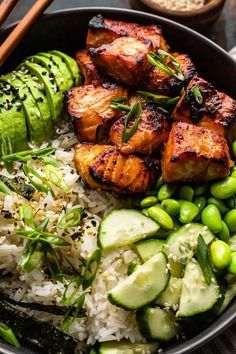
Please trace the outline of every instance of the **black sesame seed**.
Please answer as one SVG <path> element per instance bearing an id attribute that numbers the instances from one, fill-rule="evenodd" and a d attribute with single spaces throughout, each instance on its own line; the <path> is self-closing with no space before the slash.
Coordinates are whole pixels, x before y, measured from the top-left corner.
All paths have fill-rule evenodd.
<path id="1" fill-rule="evenodd" d="M 23 101 L 27 98 L 27 95 L 25 93 L 21 98 L 22 102 Z"/>
<path id="2" fill-rule="evenodd" d="M 49 77 L 52 78 L 54 78 L 55 77 L 53 73 L 49 73 Z"/>
<path id="3" fill-rule="evenodd" d="M 46 70 L 45 72 L 44 70 L 41 74 L 44 76 L 47 74 Z"/>
<path id="4" fill-rule="evenodd" d="M 95 220 L 92 220 L 91 222 L 92 226 L 96 227 L 97 224 Z"/>
<path id="5" fill-rule="evenodd" d="M 43 102 L 43 98 L 41 97 L 39 97 L 35 99 L 37 100 L 35 101 L 39 102 Z"/>
<path id="6" fill-rule="evenodd" d="M 17 109 L 18 112 L 21 111 L 21 106 L 18 106 Z"/>

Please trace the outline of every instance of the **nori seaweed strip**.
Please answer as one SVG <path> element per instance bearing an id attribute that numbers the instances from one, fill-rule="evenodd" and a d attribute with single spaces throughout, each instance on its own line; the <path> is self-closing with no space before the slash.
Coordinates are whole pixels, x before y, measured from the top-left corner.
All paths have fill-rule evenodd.
<path id="1" fill-rule="evenodd" d="M 72 309 L 72 307 L 68 306 L 47 305 L 36 303 L 28 303 L 14 300 L 2 294 L 0 294 L 0 301 L 3 300 L 8 302 L 9 303 L 19 307 L 28 308 L 39 311 L 50 313 L 63 316 L 67 313 L 69 309 Z M 82 311 L 79 313 L 77 317 L 84 317 L 85 315 L 85 311 L 83 308 Z M 73 317 L 75 312 L 76 314 L 76 307 L 75 307 L 73 312 L 70 313 Z"/>
<path id="2" fill-rule="evenodd" d="M 20 177 L 11 178 L 5 177 L 7 176 L 0 175 L 0 180 L 7 185 L 7 187 L 13 191 L 14 192 L 22 196 L 28 200 L 32 200 L 31 199 L 35 191 L 35 188 L 32 186 L 28 184 L 26 184 L 24 178 Z"/>
<path id="3" fill-rule="evenodd" d="M 58 329 L 47 322 L 41 321 L 35 318 L 31 317 L 25 313 L 17 309 L 6 301 L 2 299 L 0 301 L 0 320 L 12 329 L 15 334 L 19 337 L 21 343 L 34 349 L 39 353 L 52 354 L 71 354 L 75 353 L 75 349 L 77 345 L 77 341 L 70 336 L 64 333 Z"/>

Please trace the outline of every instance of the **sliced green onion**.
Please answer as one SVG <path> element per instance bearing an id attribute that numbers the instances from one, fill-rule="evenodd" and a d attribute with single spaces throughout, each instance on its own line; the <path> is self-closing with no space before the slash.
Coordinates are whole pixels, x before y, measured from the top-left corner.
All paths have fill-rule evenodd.
<path id="1" fill-rule="evenodd" d="M 37 225 L 35 229 L 39 232 L 41 231 L 45 231 L 49 222 L 49 218 L 48 217 L 44 219 L 43 219 L 40 224 Z"/>
<path id="2" fill-rule="evenodd" d="M 36 243 L 32 243 L 32 241 L 30 240 L 28 240 L 25 247 L 21 257 L 19 261 L 19 265 L 24 272 L 30 272 L 34 270 L 37 266 L 41 260 L 43 256 L 43 254 L 42 252 L 37 250 L 36 247 L 37 247 Z"/>
<path id="3" fill-rule="evenodd" d="M 7 155 L 12 154 L 12 145 L 11 140 L 7 134 L 4 134 L 2 139 L 1 152 L 2 157 L 6 156 Z M 5 161 L 4 163 L 6 170 L 7 168 L 8 173 L 12 173 L 13 171 L 13 163 L 11 162 Z"/>
<path id="4" fill-rule="evenodd" d="M 123 96 L 124 97 L 121 97 L 114 99 L 111 100 L 111 103 L 119 103 L 123 102 L 127 100 L 127 97 Z"/>
<path id="5" fill-rule="evenodd" d="M 26 161 L 31 159 L 35 157 L 35 158 L 39 157 L 40 158 L 53 154 L 56 150 L 56 148 L 52 147 L 48 147 L 46 148 L 38 149 L 34 149 L 18 152 L 10 154 L 3 156 L 3 161 Z"/>
<path id="6" fill-rule="evenodd" d="M 120 110 L 129 112 L 131 109 L 131 107 L 130 106 L 118 103 L 110 103 L 110 107 L 109 105 L 110 108 Z"/>
<path id="7" fill-rule="evenodd" d="M 71 227 L 79 225 L 79 224 L 84 213 L 84 209 L 78 207 L 74 207 L 67 212 L 59 219 L 57 224 L 57 228 L 61 230 Z"/>
<path id="8" fill-rule="evenodd" d="M 206 281 L 209 286 L 211 282 L 213 275 L 209 250 L 201 234 L 200 233 L 198 237 L 197 252 L 197 258 L 203 273 Z"/>
<path id="9" fill-rule="evenodd" d="M 203 103 L 203 97 L 198 86 L 194 85 L 196 86 L 193 86 L 191 90 L 193 94 L 195 101 L 200 105 L 204 104 Z"/>
<path id="10" fill-rule="evenodd" d="M 80 295 L 73 305 L 73 307 L 69 308 L 63 319 L 63 320 L 60 326 L 60 329 L 63 331 L 67 330 L 71 325 L 74 321 L 79 315 L 82 309 L 85 299 L 85 293 L 81 294 L 83 295 Z"/>
<path id="11" fill-rule="evenodd" d="M 71 303 L 80 287 L 82 283 L 83 279 L 81 276 L 82 275 L 77 274 L 77 275 L 71 277 L 71 279 L 69 283 L 65 289 L 63 294 L 61 302 L 63 305 L 67 305 L 71 304 Z M 70 295 L 68 297 L 67 294 L 70 289 L 71 291 L 71 287 L 73 287 L 73 290 L 72 290 Z"/>
<path id="12" fill-rule="evenodd" d="M 84 273 L 83 276 L 83 285 L 82 283 L 83 290 L 86 290 L 92 283 L 96 276 L 101 258 L 102 253 L 100 248 L 99 248 L 97 249 L 96 249 L 88 260 L 87 260 Z"/>
<path id="13" fill-rule="evenodd" d="M 12 345 L 17 348 L 20 348 L 20 344 L 18 340 L 13 332 L 11 328 L 10 328 L 6 325 L 4 323 L 0 322 L 0 336 L 8 343 Z"/>
<path id="14" fill-rule="evenodd" d="M 166 106 L 171 106 L 175 105 L 178 101 L 180 97 L 181 96 L 171 97 L 163 95 L 157 95 L 150 92 L 144 91 L 136 91 L 136 93 L 142 97 L 150 100 L 154 103 L 158 103 L 161 106 L 168 107 Z"/>
<path id="15" fill-rule="evenodd" d="M 0 180 L 0 192 L 5 193 L 3 194 L 13 195 L 13 193 L 7 186 L 7 185 Z"/>
<path id="16" fill-rule="evenodd" d="M 51 193 L 52 196 L 55 196 L 53 191 L 51 187 L 45 178 L 41 176 L 38 172 L 34 171 L 32 168 L 25 164 L 24 163 L 22 167 L 23 171 L 30 181 L 31 183 L 38 191 L 46 193 L 46 194 Z M 36 182 L 35 179 L 39 180 L 41 183 Z"/>
<path id="17" fill-rule="evenodd" d="M 31 240 L 35 242 L 39 242 L 46 243 L 51 245 L 60 246 L 68 246 L 71 244 L 62 237 L 56 234 L 51 233 L 47 232 L 41 232 L 43 231 L 38 232 L 38 231 L 34 229 L 35 230 L 22 230 L 16 231 L 16 234 L 20 237 L 25 238 L 29 240 Z"/>
<path id="18" fill-rule="evenodd" d="M 56 160 L 53 158 L 49 156 L 44 156 L 46 157 L 39 158 L 40 161 L 46 165 L 51 165 L 57 168 L 60 167 L 60 163 Z"/>
<path id="19" fill-rule="evenodd" d="M 33 209 L 32 208 L 30 205 L 20 205 L 19 210 L 19 214 L 20 220 L 23 220 L 26 225 L 31 226 L 33 227 L 34 225 Z"/>
<path id="20" fill-rule="evenodd" d="M 47 165 L 45 168 L 45 174 L 48 180 L 55 185 L 63 190 L 63 191 L 68 192 L 70 189 L 68 185 L 65 182 L 61 174 L 55 167 L 51 165 Z"/>
<path id="21" fill-rule="evenodd" d="M 136 102 L 132 107 L 130 111 L 126 116 L 125 118 L 124 129 L 122 135 L 122 143 L 126 143 L 133 135 L 137 129 L 140 121 L 141 119 L 142 112 L 142 108 L 140 102 Z M 135 120 L 131 128 L 127 129 L 128 124 L 133 117 L 135 117 Z"/>
<path id="22" fill-rule="evenodd" d="M 44 244 L 42 244 L 42 250 L 44 254 L 44 257 L 47 268 L 51 274 L 54 279 L 57 280 L 61 281 L 63 280 L 63 276 L 61 270 L 60 265 L 58 261 L 57 255 L 55 251 L 51 245 L 46 243 Z"/>

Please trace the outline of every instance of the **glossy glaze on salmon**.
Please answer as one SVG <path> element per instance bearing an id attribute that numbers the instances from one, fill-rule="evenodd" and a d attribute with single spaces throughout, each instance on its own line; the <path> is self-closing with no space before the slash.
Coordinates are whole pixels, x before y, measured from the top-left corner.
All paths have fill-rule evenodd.
<path id="1" fill-rule="evenodd" d="M 236 138 L 236 101 L 224 93 L 217 91 L 210 83 L 199 77 L 194 77 L 190 82 L 175 108 L 172 114 L 173 119 L 176 121 L 182 121 L 190 123 L 222 133 L 229 142 Z M 200 90 L 203 100 L 202 104 L 198 103 L 195 98 L 193 92 L 194 87 L 196 87 Z"/>
<path id="2" fill-rule="evenodd" d="M 75 165 L 80 175 L 88 184 L 91 188 L 101 188 L 107 190 L 112 190 L 119 193 L 126 193 L 130 194 L 144 192 L 154 185 L 160 166 L 158 159 L 141 158 L 132 154 L 126 155 L 122 154 L 119 149 L 111 145 L 85 144 L 77 144 L 75 147 L 75 152 L 74 159 Z"/>
<path id="3" fill-rule="evenodd" d="M 128 95 L 127 90 L 122 86 L 112 83 L 107 82 L 100 85 L 83 85 L 79 87 L 74 87 L 67 92 L 65 100 L 66 106 L 72 122 L 74 126 L 75 132 L 81 142 L 96 142 L 111 123 L 121 115 L 120 111 L 110 108 L 110 104 L 111 100 Z"/>
<path id="4" fill-rule="evenodd" d="M 167 72 L 161 70 L 154 66 L 152 68 L 148 77 L 148 79 L 144 84 L 145 91 L 149 91 L 157 94 L 164 95 L 173 95 L 179 93 L 184 84 L 188 83 L 192 77 L 196 75 L 197 73 L 195 66 L 190 58 L 187 54 L 173 53 L 173 57 L 180 63 L 180 68 L 185 78 L 184 82 L 180 80 L 174 76 L 170 76 Z M 169 57 L 166 57 L 165 60 L 169 67 L 175 72 L 176 72 L 172 63 Z"/>
<path id="5" fill-rule="evenodd" d="M 78 50 L 75 54 L 75 58 L 78 64 L 84 79 L 83 83 L 86 85 L 90 84 L 97 85 L 98 85 L 105 81 L 105 78 L 100 75 L 92 62 L 90 57 L 86 49 Z"/>
<path id="6" fill-rule="evenodd" d="M 133 153 L 138 153 L 144 155 L 151 155 L 155 153 L 159 152 L 164 143 L 168 140 L 169 133 L 171 128 L 171 123 L 169 119 L 157 108 L 153 105 L 147 105 L 143 107 L 141 119 L 137 129 L 130 139 L 126 143 L 122 143 L 122 136 L 124 128 L 125 115 L 116 121 L 112 126 L 110 130 L 110 138 L 111 142 L 119 148 L 121 152 L 126 154 Z M 128 125 L 129 130 L 134 123 L 136 117 L 133 117 Z"/>
<path id="7" fill-rule="evenodd" d="M 97 48 L 103 44 L 107 44 L 112 42 L 116 39 L 120 37 L 130 37 L 141 40 L 150 40 L 155 51 L 160 48 L 167 50 L 168 46 L 165 40 L 162 35 L 162 28 L 157 25 L 151 25 L 145 26 L 135 23 L 131 23 L 103 18 L 101 15 L 97 15 L 90 20 L 86 43 L 86 48 Z"/>
<path id="8" fill-rule="evenodd" d="M 224 177 L 228 175 L 232 166 L 232 162 L 230 158 L 229 149 L 227 143 L 222 134 L 212 130 L 181 122 L 173 124 L 162 160 L 162 170 L 164 181 L 167 183 L 175 182 L 192 181 L 200 182 Z"/>

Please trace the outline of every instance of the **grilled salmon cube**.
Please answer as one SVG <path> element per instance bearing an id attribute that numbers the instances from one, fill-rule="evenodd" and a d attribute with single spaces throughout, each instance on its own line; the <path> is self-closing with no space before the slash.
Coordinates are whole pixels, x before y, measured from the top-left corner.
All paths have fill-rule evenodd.
<path id="1" fill-rule="evenodd" d="M 152 65 L 147 61 L 147 54 L 152 48 L 151 41 L 142 41 L 129 37 L 122 37 L 115 40 L 110 44 L 105 44 L 97 48 L 90 48 L 89 51 L 92 61 L 97 69 L 113 78 L 114 79 L 127 85 L 138 85 L 142 83 L 147 76 Z"/>
<path id="2" fill-rule="evenodd" d="M 108 44 L 112 42 L 116 39 L 120 37 L 130 37 L 142 40 L 146 39 L 151 41 L 153 46 L 154 50 L 156 50 L 160 48 L 166 50 L 169 48 L 165 40 L 162 35 L 162 28 L 157 25 L 148 25 L 146 26 L 135 23 L 131 23 L 120 21 L 103 18 L 100 14 L 91 19 L 89 23 L 89 27 L 86 42 L 86 47 L 89 48 L 93 47 L 94 48 L 100 47 L 103 44 Z"/>
<path id="3" fill-rule="evenodd" d="M 230 158 L 229 149 L 226 141 L 222 134 L 212 130 L 196 126 L 188 123 L 179 122 L 173 124 L 162 160 L 162 170 L 164 181 L 167 183 L 175 182 L 192 181 L 200 182 L 224 177 L 228 175 L 232 166 L 232 162 Z"/>
<path id="4" fill-rule="evenodd" d="M 105 81 L 105 78 L 101 77 L 91 60 L 90 56 L 88 54 L 86 49 L 78 50 L 75 54 L 75 58 L 79 66 L 83 76 L 85 85 L 92 84 L 96 85 L 100 84 Z"/>
<path id="5" fill-rule="evenodd" d="M 80 141 L 92 142 L 96 142 L 109 125 L 115 120 L 119 118 L 120 111 L 110 108 L 110 104 L 111 100 L 123 97 L 128 97 L 128 93 L 126 89 L 116 84 L 107 82 L 97 86 L 91 84 L 73 88 L 68 91 L 66 95 L 65 101 L 68 113 L 70 115 L 76 134 Z"/>
<path id="6" fill-rule="evenodd" d="M 80 175 L 87 183 L 92 188 L 101 188 L 101 189 L 114 191 L 118 193 L 127 193 L 131 194 L 144 192 L 151 188 L 155 182 L 160 166 L 159 161 L 156 159 L 141 158 L 134 155 L 133 154 L 127 155 L 122 154 L 119 149 L 111 145 L 83 144 L 76 144 L 75 149 L 74 161 L 77 170 Z"/>
<path id="7" fill-rule="evenodd" d="M 171 127 L 171 122 L 159 109 L 152 105 L 147 105 L 143 107 L 142 112 L 141 119 L 135 132 L 132 136 L 126 143 L 122 143 L 122 137 L 124 129 L 124 124 L 126 115 L 118 119 L 112 126 L 109 134 L 111 142 L 119 148 L 121 152 L 127 154 L 134 153 L 138 153 L 144 155 L 151 155 L 156 152 L 160 151 L 161 147 L 168 139 Z M 128 125 L 128 130 L 132 127 L 135 121 L 135 116 L 130 121 Z"/>
<path id="8" fill-rule="evenodd" d="M 189 56 L 186 54 L 173 53 L 173 57 L 180 63 L 180 68 L 185 78 L 184 82 L 180 80 L 174 76 L 172 76 L 156 67 L 152 67 L 147 80 L 144 85 L 144 88 L 148 91 L 156 93 L 162 95 L 173 95 L 178 93 L 186 82 L 187 84 L 193 76 L 198 75 L 195 67 Z M 176 71 L 169 57 L 166 57 L 165 60 L 168 66 L 175 72 Z"/>
<path id="9" fill-rule="evenodd" d="M 182 121 L 217 131 L 223 134 L 229 143 L 236 138 L 236 101 L 224 93 L 217 91 L 210 83 L 199 77 L 194 77 L 190 82 L 186 90 L 182 95 L 173 112 L 172 116 L 175 121 Z M 198 103 L 195 97 L 194 93 L 195 87 L 199 90 L 202 97 L 202 102 Z"/>

